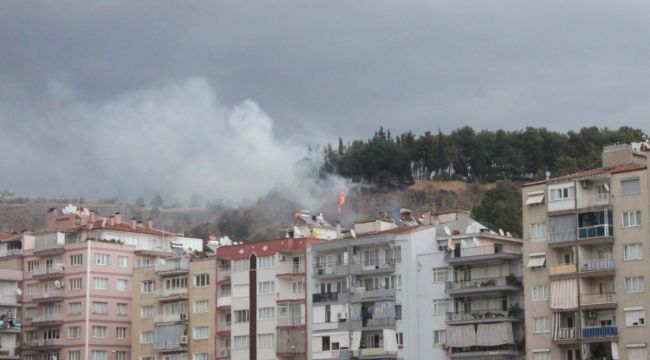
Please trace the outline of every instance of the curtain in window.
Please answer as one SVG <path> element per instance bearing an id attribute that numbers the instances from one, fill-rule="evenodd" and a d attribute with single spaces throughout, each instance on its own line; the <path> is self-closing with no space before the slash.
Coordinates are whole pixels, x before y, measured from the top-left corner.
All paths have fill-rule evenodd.
<path id="1" fill-rule="evenodd" d="M 577 279 L 563 279 L 561 280 L 557 280 L 551 281 L 551 309 L 560 310 L 577 308 L 578 303 L 578 291 L 577 293 L 578 286 Z"/>

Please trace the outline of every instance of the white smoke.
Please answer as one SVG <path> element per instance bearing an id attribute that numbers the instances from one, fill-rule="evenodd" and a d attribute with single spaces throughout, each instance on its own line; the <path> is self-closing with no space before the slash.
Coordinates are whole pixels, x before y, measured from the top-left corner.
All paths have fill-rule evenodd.
<path id="1" fill-rule="evenodd" d="M 273 135 L 273 121 L 254 101 L 246 100 L 237 106 L 229 107 L 220 102 L 208 82 L 201 78 L 193 78 L 182 82 L 132 92 L 100 104 L 75 100 L 75 92 L 62 84 L 51 84 L 49 100 L 21 112 L 6 107 L 0 108 L 0 151 L 8 156 L 0 157 L 0 167 L 10 170 L 0 172 L 0 186 L 30 195 L 63 194 L 73 196 L 83 193 L 89 196 L 119 196 L 121 200 L 131 200 L 141 195 L 147 199 L 158 193 L 167 200 L 187 199 L 194 194 L 236 203 L 266 195 L 272 188 L 292 192 L 304 206 L 318 206 L 322 196 L 333 196 L 329 201 L 336 201 L 333 194 L 346 188 L 346 181 L 332 176 L 317 185 L 305 175 L 316 175 L 322 154 L 312 154 L 311 161 L 298 161 L 307 155 L 307 143 L 298 137 L 282 139 Z"/>

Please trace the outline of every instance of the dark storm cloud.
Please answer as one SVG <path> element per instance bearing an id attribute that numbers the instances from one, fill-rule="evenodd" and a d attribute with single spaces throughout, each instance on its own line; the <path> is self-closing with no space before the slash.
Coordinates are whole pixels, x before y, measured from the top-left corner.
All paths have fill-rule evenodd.
<path id="1" fill-rule="evenodd" d="M 76 1 L 42 2 L 4 1 L 0 5 L 0 150 L 4 151 L 0 166 L 12 172 L 0 174 L 0 185 L 31 193 L 69 192 L 82 187 L 105 193 L 140 192 L 147 182 L 134 166 L 108 170 L 96 164 L 107 159 L 97 154 L 110 148 L 108 144 L 94 152 L 81 149 L 94 143 L 83 137 L 93 136 L 103 144 L 109 139 L 132 147 L 116 151 L 121 159 L 147 147 L 155 149 L 203 138 L 202 130 L 226 129 L 224 134 L 231 134 L 228 113 L 253 104 L 270 126 L 264 126 L 265 138 L 281 153 L 305 143 L 320 143 L 337 138 L 368 137 L 380 124 L 399 131 L 450 130 L 465 124 L 478 128 L 518 129 L 530 124 L 564 131 L 592 125 L 614 127 L 628 125 L 647 128 L 650 52 L 644 37 L 650 30 L 650 6 L 644 2 L 553 2 L 487 1 L 382 2 L 376 1 L 268 2 Z M 177 130 L 192 115 L 204 120 L 196 128 L 181 132 L 175 140 L 141 141 L 122 134 L 112 124 L 130 127 L 123 119 L 155 126 L 152 116 L 167 118 L 158 124 Z M 170 153 L 199 158 L 198 163 L 208 163 L 211 158 L 202 148 L 189 151 L 177 144 Z M 131 183 L 105 178 L 126 171 L 137 171 Z M 70 174 L 86 174 L 86 180 L 71 180 Z M 237 178 L 251 169 L 232 171 Z M 214 154 L 225 159 L 226 152 Z"/>

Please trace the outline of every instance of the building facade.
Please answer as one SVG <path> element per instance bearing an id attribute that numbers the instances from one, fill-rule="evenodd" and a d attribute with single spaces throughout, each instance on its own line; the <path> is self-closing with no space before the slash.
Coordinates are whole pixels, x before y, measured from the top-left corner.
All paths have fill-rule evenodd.
<path id="1" fill-rule="evenodd" d="M 0 359 L 20 359 L 20 340 L 21 318 L 20 299 L 22 279 L 22 235 L 16 234 L 4 234 L 0 233 Z"/>
<path id="2" fill-rule="evenodd" d="M 527 354 L 529 359 L 539 360 L 552 359 L 572 360 L 579 359 L 648 359 L 646 324 L 646 310 L 650 305 L 646 290 L 648 274 L 649 222 L 647 164 L 647 154 L 635 145 L 616 144 L 605 148 L 602 155 L 603 167 L 565 176 L 525 185 L 522 193 L 526 292 Z"/>

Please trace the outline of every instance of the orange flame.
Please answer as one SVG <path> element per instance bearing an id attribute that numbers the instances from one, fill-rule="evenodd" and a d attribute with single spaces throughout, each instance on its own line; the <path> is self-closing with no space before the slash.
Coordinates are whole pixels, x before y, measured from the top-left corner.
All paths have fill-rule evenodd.
<path id="1" fill-rule="evenodd" d="M 342 210 L 343 205 L 346 203 L 346 195 L 344 192 L 340 192 L 338 195 L 338 212 L 340 213 Z"/>

